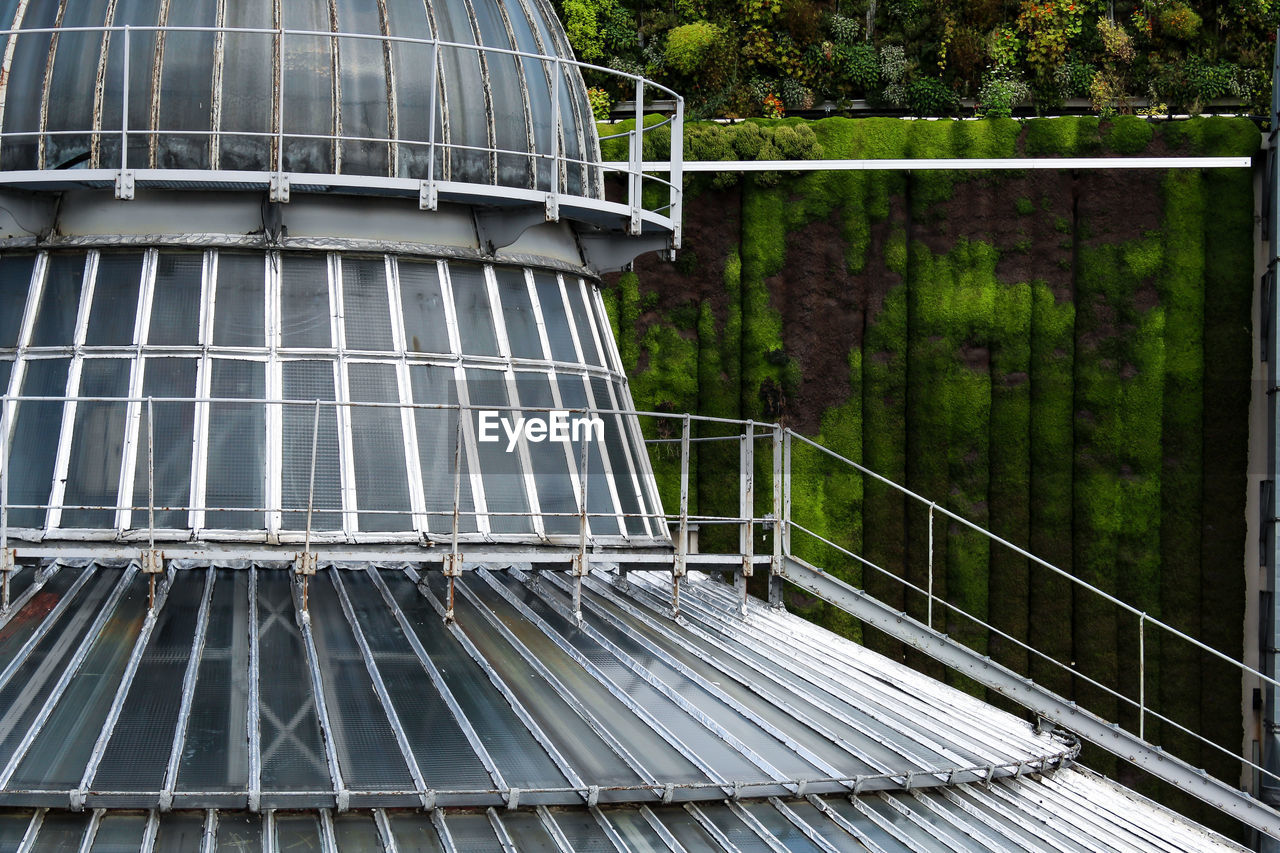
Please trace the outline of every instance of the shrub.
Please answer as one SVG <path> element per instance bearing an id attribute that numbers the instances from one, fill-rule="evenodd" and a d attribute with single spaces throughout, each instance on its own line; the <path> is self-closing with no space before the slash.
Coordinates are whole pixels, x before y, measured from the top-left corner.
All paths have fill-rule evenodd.
<path id="1" fill-rule="evenodd" d="M 1202 21 L 1200 16 L 1185 3 L 1178 2 L 1171 5 L 1160 12 L 1159 19 L 1160 30 L 1162 34 L 1171 39 L 1182 41 L 1191 41 L 1199 32 Z"/>
<path id="2" fill-rule="evenodd" d="M 1112 117 L 1129 109 L 1127 89 L 1124 79 L 1115 73 L 1108 71 L 1097 71 L 1091 80 L 1089 94 L 1092 108 L 1103 118 Z"/>
<path id="3" fill-rule="evenodd" d="M 956 94 L 939 79 L 926 77 L 911 82 L 906 88 L 906 104 L 915 115 L 924 116 L 941 116 L 955 113 L 959 105 L 959 100 Z"/>
<path id="4" fill-rule="evenodd" d="M 845 16 L 837 13 L 831 16 L 829 23 L 829 28 L 832 40 L 838 44 L 851 45 L 855 44 L 860 31 L 860 25 L 858 19 Z"/>
<path id="5" fill-rule="evenodd" d="M 668 36 L 664 57 L 667 66 L 679 73 L 689 76 L 695 76 L 702 72 L 709 62 L 716 58 L 725 33 L 719 26 L 703 21 L 672 28 Z"/>
<path id="6" fill-rule="evenodd" d="M 1153 129 L 1151 123 L 1141 117 L 1125 115 L 1117 117 L 1113 122 L 1110 130 L 1104 137 L 1107 146 L 1118 154 L 1127 155 L 1137 154 L 1145 150 L 1153 137 Z"/>
<path id="7" fill-rule="evenodd" d="M 1132 62 L 1136 54 L 1132 39 L 1121 25 L 1100 17 L 1096 26 L 1106 54 L 1109 59 L 1126 64 Z"/>
<path id="8" fill-rule="evenodd" d="M 792 109 L 808 109 L 812 107 L 814 102 L 814 93 L 799 81 L 793 78 L 786 78 L 779 82 L 778 94 L 787 108 Z"/>
<path id="9" fill-rule="evenodd" d="M 907 69 L 907 62 L 904 49 L 898 45 L 887 45 L 880 51 L 880 75 L 886 84 L 883 95 L 886 101 L 896 106 L 903 106 L 907 104 L 907 88 L 904 81 Z"/>
<path id="10" fill-rule="evenodd" d="M 591 62 L 604 58 L 604 40 L 597 24 L 595 7 L 587 0 L 564 0 L 564 22 L 567 38 L 581 60 Z"/>
<path id="11" fill-rule="evenodd" d="M 1027 64 L 1041 77 L 1046 77 L 1065 57 L 1070 41 L 1081 33 L 1084 3 L 1077 4 L 1072 0 L 1023 0 L 1016 23 L 1018 28 L 1026 37 Z"/>
<path id="12" fill-rule="evenodd" d="M 869 43 L 862 43 L 845 49 L 841 52 L 844 77 L 858 90 L 865 93 L 873 89 L 879 83 L 881 67 L 878 63 L 874 46 Z"/>
<path id="13" fill-rule="evenodd" d="M 610 117 L 613 100 L 605 90 L 597 87 L 593 87 L 588 90 L 589 103 L 594 117 L 596 121 L 607 121 Z"/>
<path id="14" fill-rule="evenodd" d="M 1013 67 L 1018 63 L 1021 52 L 1024 45 L 1015 28 L 1008 26 L 1003 26 L 991 31 L 988 42 L 987 51 L 994 65 L 1001 65 Z"/>
<path id="15" fill-rule="evenodd" d="M 1074 58 L 1058 66 L 1054 72 L 1054 82 L 1060 99 L 1088 96 L 1093 75 L 1097 69 L 1093 65 Z"/>
<path id="16" fill-rule="evenodd" d="M 899 45 L 887 45 L 880 51 L 880 76 L 888 83 L 902 83 L 905 77 L 907 69 L 907 62 L 904 49 Z"/>
<path id="17" fill-rule="evenodd" d="M 1002 66 L 988 70 L 977 96 L 976 115 L 988 118 L 1010 118 L 1014 106 L 1028 100 L 1032 94 L 1030 88 L 1014 69 Z"/>

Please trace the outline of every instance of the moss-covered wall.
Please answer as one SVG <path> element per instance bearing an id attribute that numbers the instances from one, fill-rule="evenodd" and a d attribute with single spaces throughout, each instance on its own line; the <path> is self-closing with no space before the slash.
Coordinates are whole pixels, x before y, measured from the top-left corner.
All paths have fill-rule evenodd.
<path id="1" fill-rule="evenodd" d="M 686 246 L 673 264 L 650 257 L 607 284 L 606 295 L 639 408 L 781 421 L 1131 603 L 1239 658 L 1242 650 L 1244 518 L 1252 272 L 1252 183 L 1248 171 L 1124 171 L 1059 172 L 841 172 L 788 176 L 768 187 L 749 177 L 728 188 L 694 188 L 686 207 Z M 965 620 L 935 609 L 935 624 L 1115 720 L 1136 724 L 1132 709 L 1077 676 L 1097 679 L 1137 698 L 1137 621 L 986 539 L 936 521 L 933 588 L 1008 635 L 990 634 Z M 1058 155 L 1157 153 L 1252 154 L 1260 135 L 1247 121 L 1216 118 L 1153 125 L 1129 116 L 1107 125 L 1092 118 L 973 122 L 830 119 L 811 123 L 826 158 Z M 833 468 L 811 451 L 796 450 L 793 517 L 874 563 L 923 587 L 928 581 L 927 510 L 885 486 Z M 1241 739 L 1239 680 L 1194 653 L 1147 637 L 1146 698 L 1154 709 L 1237 750 Z M 797 532 L 794 547 L 858 585 L 923 618 L 923 597 Z M 695 458 L 697 511 L 733 513 L 736 502 L 736 454 L 705 443 Z M 791 608 L 891 654 L 931 667 L 821 602 L 795 598 Z M 1236 766 L 1149 721 L 1147 731 L 1193 762 L 1233 779 Z M 1073 667 L 1075 675 L 1025 651 L 1023 641 Z M 671 471 L 660 465 L 664 498 L 675 505 Z M 1103 771 L 1126 772 L 1104 756 L 1093 757 Z"/>

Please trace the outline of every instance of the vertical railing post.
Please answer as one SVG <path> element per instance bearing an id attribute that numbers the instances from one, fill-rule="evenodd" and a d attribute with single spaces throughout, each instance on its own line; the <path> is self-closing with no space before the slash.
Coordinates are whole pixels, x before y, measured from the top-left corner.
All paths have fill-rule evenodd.
<path id="1" fill-rule="evenodd" d="M 588 507 L 587 503 L 588 487 L 588 443 L 591 431 L 583 430 L 579 464 L 580 477 L 579 482 L 579 548 L 572 565 L 573 585 L 572 603 L 574 619 L 578 624 L 582 623 L 581 600 L 582 578 L 587 574 L 589 563 L 587 553 L 588 531 Z"/>
<path id="2" fill-rule="evenodd" d="M 276 133 L 276 170 L 277 174 L 283 174 L 284 144 L 284 103 L 283 82 L 285 59 L 285 34 L 282 21 L 277 30 L 279 57 L 276 67 L 275 87 L 277 124 Z"/>
<path id="3" fill-rule="evenodd" d="M 445 618 L 448 623 L 454 621 L 454 609 L 455 579 L 461 574 L 461 556 L 458 549 L 459 540 L 461 467 L 463 440 L 463 418 L 465 413 L 461 406 L 457 407 L 454 462 L 453 467 L 453 480 L 451 551 L 444 560 L 444 573 L 448 580 L 448 592 Z"/>
<path id="4" fill-rule="evenodd" d="M 149 580 L 149 590 L 148 607 L 149 611 L 154 609 L 155 595 L 155 577 L 162 569 L 162 562 L 155 548 L 155 500 L 154 477 L 154 429 L 153 398 L 147 397 L 147 462 L 148 484 L 148 511 L 149 545 L 147 554 L 143 561 L 143 570 L 147 573 Z"/>
<path id="5" fill-rule="evenodd" d="M 669 214 L 672 220 L 673 230 L 672 249 L 678 249 L 682 246 L 683 172 L 683 139 L 684 105 L 683 97 L 676 97 L 676 111 L 671 130 L 670 159 L 670 179 Z"/>
<path id="6" fill-rule="evenodd" d="M 642 170 L 644 121 L 644 79 L 637 76 L 635 98 L 635 126 L 631 141 L 628 201 L 630 213 L 629 234 L 636 235 L 641 234 L 641 215 L 643 191 L 643 174 Z"/>
<path id="7" fill-rule="evenodd" d="M 771 514 L 773 518 L 772 552 L 770 566 L 768 596 L 770 605 L 775 608 L 783 608 L 783 588 L 782 584 L 783 564 L 783 496 L 784 491 L 783 472 L 783 434 L 781 426 L 774 424 L 772 436 L 772 505 Z"/>
<path id="8" fill-rule="evenodd" d="M 128 153 L 128 123 L 130 99 L 130 81 L 131 27 L 126 25 L 123 32 L 122 89 L 122 106 L 120 170 L 122 174 L 127 171 Z"/>
<path id="9" fill-rule="evenodd" d="M 0 460 L 0 578 L 4 587 L 0 591 L 0 613 L 8 613 L 10 599 L 10 577 L 15 567 L 15 553 L 8 548 L 8 506 L 10 455 L 9 401 L 6 395 L 0 398 L 0 446 L 3 450 Z"/>
<path id="10" fill-rule="evenodd" d="M 754 549 L 754 421 L 747 421 L 744 434 L 740 440 L 740 473 L 739 532 L 741 563 L 740 571 L 735 575 L 735 585 L 739 594 L 740 607 L 745 611 L 747 592 L 747 581 L 753 574 Z"/>
<path id="11" fill-rule="evenodd" d="M 930 504 L 928 508 L 928 543 L 927 566 L 927 625 L 931 630 L 933 626 L 933 611 L 934 597 L 933 593 L 934 579 L 934 514 L 937 502 Z"/>
<path id="12" fill-rule="evenodd" d="M 315 568 L 315 561 L 310 550 L 314 502 L 314 490 L 318 443 L 318 429 L 320 410 L 320 401 L 317 397 L 314 404 L 313 429 L 310 465 L 304 550 L 298 563 L 298 572 L 302 577 L 302 597 L 304 613 L 309 611 L 309 578 Z"/>
<path id="13" fill-rule="evenodd" d="M 1143 611 L 1139 616 L 1139 683 L 1138 687 L 1139 699 L 1139 738 L 1145 741 L 1145 627 L 1146 615 Z"/>
<path id="14" fill-rule="evenodd" d="M 792 507 L 792 434 L 790 429 L 785 429 L 783 440 L 783 478 L 784 482 L 783 497 L 782 528 L 783 539 L 782 546 L 784 555 L 788 557 L 792 556 L 791 543 Z"/>
<path id="15" fill-rule="evenodd" d="M 148 515 L 149 537 L 149 548 L 154 551 L 155 545 L 155 510 L 154 487 L 154 431 L 153 398 L 147 397 L 147 432 L 148 444 L 147 448 L 148 492 Z"/>
<path id="16" fill-rule="evenodd" d="M 546 200 L 546 220 L 551 221 L 558 221 L 558 196 L 562 189 L 562 182 L 564 175 L 562 128 L 562 120 L 560 98 L 563 72 L 560 59 L 556 57 L 553 61 L 552 95 L 553 109 L 553 172 L 550 191 Z"/>
<path id="17" fill-rule="evenodd" d="M 677 547 L 672 570 L 673 579 L 672 616 L 679 615 L 679 590 L 681 579 L 686 574 L 686 566 L 689 549 L 689 524 L 688 517 L 690 482 L 690 463 L 691 417 L 687 412 L 682 419 L 680 446 L 679 525 L 677 540 Z"/>
<path id="18" fill-rule="evenodd" d="M 438 204 L 438 196 L 436 186 L 435 158 L 436 154 L 436 112 L 439 101 L 437 91 L 438 85 L 439 39 L 432 36 L 431 62 L 428 74 L 428 159 L 426 184 L 420 196 L 420 209 L 435 210 Z"/>

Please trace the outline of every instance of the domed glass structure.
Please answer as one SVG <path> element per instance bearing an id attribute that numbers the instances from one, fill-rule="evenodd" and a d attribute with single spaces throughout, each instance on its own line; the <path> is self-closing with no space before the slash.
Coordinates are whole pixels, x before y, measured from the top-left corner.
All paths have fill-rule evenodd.
<path id="1" fill-rule="evenodd" d="M 548 190 L 558 178 L 563 192 L 595 198 L 602 192 L 594 126 L 580 74 L 573 65 L 564 34 L 545 0 L 480 0 L 463 4 L 424 0 L 305 0 L 301 2 L 63 2 L 59 0 L 9 0 L 0 7 L 5 77 L 0 89 L 0 170 L 132 167 L 297 172 L 448 180 Z M 562 155 L 569 163 L 557 176 L 556 159 Z"/>
<path id="2" fill-rule="evenodd" d="M 678 240 L 678 188 L 663 211 L 641 207 L 640 139 L 634 139 L 624 202 L 606 200 L 597 137 L 579 66 L 546 0 L 308 0 L 304 2 L 16 0 L 0 7 L 0 286 L 0 431 L 10 462 L 4 466 L 4 538 L 44 544 L 104 541 L 225 542 L 291 547 L 312 541 L 411 547 L 438 540 L 538 544 L 669 542 L 636 419 L 618 414 L 633 407 L 598 291 L 598 273 Z M 567 436 L 512 432 L 527 421 L 563 418 Z"/>

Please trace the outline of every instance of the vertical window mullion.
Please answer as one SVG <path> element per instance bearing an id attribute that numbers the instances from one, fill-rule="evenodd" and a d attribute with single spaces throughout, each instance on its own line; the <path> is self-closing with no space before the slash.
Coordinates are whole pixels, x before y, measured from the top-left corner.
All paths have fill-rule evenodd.
<path id="1" fill-rule="evenodd" d="M 506 414 L 514 423 L 516 418 L 522 416 L 519 406 L 519 400 L 511 364 L 512 352 L 505 317 L 506 307 L 503 303 L 497 285 L 495 268 L 487 263 L 484 267 L 486 287 L 492 312 L 499 354 L 507 363 L 503 376 L 508 389 L 507 398 L 512 410 Z M 536 485 L 527 442 L 522 439 L 516 444 L 521 467 L 527 506 L 531 515 L 533 531 L 539 538 L 545 540 L 545 531 L 536 490 Z"/>
<path id="2" fill-rule="evenodd" d="M 264 260 L 264 280 L 265 307 L 264 324 L 268 349 L 265 386 L 267 401 L 282 401 L 282 370 L 279 354 L 282 316 L 280 274 L 282 260 L 279 252 L 269 252 Z M 281 524 L 283 461 L 283 403 L 266 403 L 265 418 L 266 430 L 264 502 L 266 510 L 265 517 L 268 541 L 278 541 Z"/>
<path id="3" fill-rule="evenodd" d="M 586 291 L 593 289 L 586 284 L 584 280 L 579 278 L 566 281 L 566 287 L 576 287 L 582 300 L 588 330 L 585 334 L 579 331 L 584 354 L 587 347 L 594 347 L 601 364 L 607 364 L 607 360 L 602 354 L 594 313 L 591 309 L 591 303 Z M 570 310 L 570 318 L 572 321 L 572 310 Z"/>
<path id="4" fill-rule="evenodd" d="M 545 526 L 541 511 L 532 461 L 530 457 L 530 449 L 526 440 L 522 437 L 517 443 L 517 451 L 519 455 L 533 532 L 542 540 L 546 540 Z M 513 409 L 510 414 L 513 419 L 523 416 L 513 370 L 509 362 L 503 374 L 508 390 L 508 400 Z"/>
<path id="5" fill-rule="evenodd" d="M 540 302 L 534 280 L 532 270 L 526 268 L 524 272 L 526 287 L 528 291 L 532 310 L 539 339 L 543 359 L 552 360 L 551 349 Z"/>
<path id="6" fill-rule="evenodd" d="M 625 374 L 616 340 L 611 333 L 606 334 L 605 329 L 608 325 L 607 314 L 604 306 L 599 287 L 591 284 L 587 284 L 587 310 L 589 315 L 594 318 L 594 324 L 600 324 L 599 334 L 603 359 L 606 369 L 618 373 L 626 381 Z"/>
<path id="7" fill-rule="evenodd" d="M 341 259 L 337 254 L 330 254 L 328 268 L 332 336 L 337 352 L 335 396 L 339 426 L 340 466 L 342 485 L 342 528 L 350 542 L 359 531 L 358 500 L 355 484 L 354 447 L 348 378 Z"/>
<path id="8" fill-rule="evenodd" d="M 574 504 L 580 514 L 583 510 L 580 473 L 579 468 L 581 459 L 580 448 L 576 450 L 573 442 L 567 442 L 562 445 L 568 461 L 569 478 L 572 484 Z M 566 409 L 560 391 L 557 376 L 554 370 L 547 370 L 553 404 L 559 410 Z M 587 536 L 591 538 L 591 519 L 587 517 Z"/>
<path id="9" fill-rule="evenodd" d="M 393 345 L 399 356 L 395 362 L 400 405 L 399 409 L 406 449 L 406 466 L 413 519 L 413 528 L 418 535 L 425 539 L 429 532 L 423 477 L 417 439 L 417 430 L 407 355 L 407 337 L 404 327 L 404 315 L 400 289 L 398 260 L 389 254 L 386 258 L 386 273 L 390 307 L 392 318 L 391 322 Z"/>
<path id="10" fill-rule="evenodd" d="M 644 446 L 636 442 L 635 436 L 623 433 L 620 443 L 623 449 L 627 471 L 639 511 L 644 514 L 648 511 L 641 484 L 641 479 L 637 463 L 631 458 L 633 446 Z M 619 410 L 623 408 L 617 399 L 612 381 L 605 380 L 605 385 L 610 397 L 609 408 Z M 623 415 L 617 415 L 614 419 L 616 424 L 622 425 L 625 430 L 628 423 L 633 419 Z M 649 517 L 645 516 L 641 519 L 646 534 L 652 536 Z"/>
<path id="11" fill-rule="evenodd" d="M 473 413 L 470 409 L 470 397 L 464 368 L 459 364 L 453 368 L 457 399 L 460 407 L 458 416 L 462 425 L 463 441 L 462 451 L 468 458 L 468 472 L 471 484 L 473 507 L 476 514 L 476 528 L 482 534 L 488 534 L 490 529 L 487 507 L 487 501 L 483 483 L 481 467 L 478 463 L 479 453 L 474 427 Z M 455 442 L 457 437 L 450 437 Z"/>
<path id="12" fill-rule="evenodd" d="M 201 352 L 197 367 L 197 397 L 206 400 L 211 396 L 211 361 L 209 348 L 212 340 L 215 316 L 216 280 L 218 265 L 218 256 L 215 250 L 207 250 L 203 255 L 202 278 L 203 283 L 198 336 Z M 193 531 L 202 530 L 205 524 L 205 517 L 209 430 L 209 402 L 201 402 L 196 404 L 192 451 L 193 465 L 192 471 L 189 525 Z"/>
<path id="13" fill-rule="evenodd" d="M 630 539 L 623 513 L 623 508 L 618 489 L 617 478 L 614 472 L 614 465 L 606 446 L 601 441 L 599 449 L 605 480 L 609 488 L 611 501 L 619 526 L 620 535 L 625 539 Z M 594 392 L 588 374 L 580 377 L 583 382 L 589 413 L 593 414 L 601 408 L 599 402 L 595 400 Z"/>
<path id="14" fill-rule="evenodd" d="M 28 297 L 15 351 L 15 359 L 11 373 L 9 387 L 13 389 L 15 397 L 20 394 L 25 376 L 27 361 L 27 351 L 33 331 L 48 268 L 48 252 L 40 252 L 33 264 L 32 275 L 28 285 Z M 18 404 L 12 400 L 8 402 L 5 422 L 8 434 L 0 437 L 4 442 L 4 448 L 10 448 L 15 428 Z M 4 465 L 9 464 L 6 458 Z"/>
<path id="15" fill-rule="evenodd" d="M 471 414 L 464 370 L 461 366 L 461 342 L 450 270 L 447 262 L 440 261 L 438 267 L 439 279 L 451 353 L 455 361 L 454 371 L 455 395 L 459 406 L 458 417 L 462 423 L 463 441 L 462 453 L 466 455 L 468 462 L 467 467 L 472 490 L 472 499 L 477 529 L 482 533 L 488 533 L 487 503 L 478 462 L 478 453 Z M 456 441 L 456 437 L 451 437 L 451 441 Z"/>
<path id="16" fill-rule="evenodd" d="M 87 256 L 84 269 L 73 342 L 73 351 L 65 393 L 65 397 L 74 397 L 78 391 L 83 359 L 83 349 L 87 328 L 99 255 L 98 251 L 90 251 Z M 77 405 L 75 401 L 69 400 L 65 402 L 48 511 L 46 517 L 46 531 L 60 527 L 70 456 L 70 445 L 74 435 L 74 423 Z"/>
<path id="17" fill-rule="evenodd" d="M 128 395 L 132 400 L 127 405 L 122 471 L 118 491 L 116 528 L 120 533 L 128 530 L 132 522 L 132 509 L 137 503 L 137 497 L 134 493 L 135 473 L 139 458 L 139 436 L 144 404 L 140 400 L 144 383 L 144 359 L 145 345 L 149 335 L 150 316 L 154 290 L 157 249 L 149 249 L 144 254 L 134 338 L 135 356 L 131 364 Z M 148 438 L 154 443 L 154 436 L 149 431 Z"/>
<path id="18" fill-rule="evenodd" d="M 584 345 L 580 337 L 568 299 L 567 282 L 563 275 L 557 274 L 556 278 L 559 285 L 561 298 L 567 324 L 571 334 L 575 350 L 575 361 L 579 364 L 585 364 Z"/>

